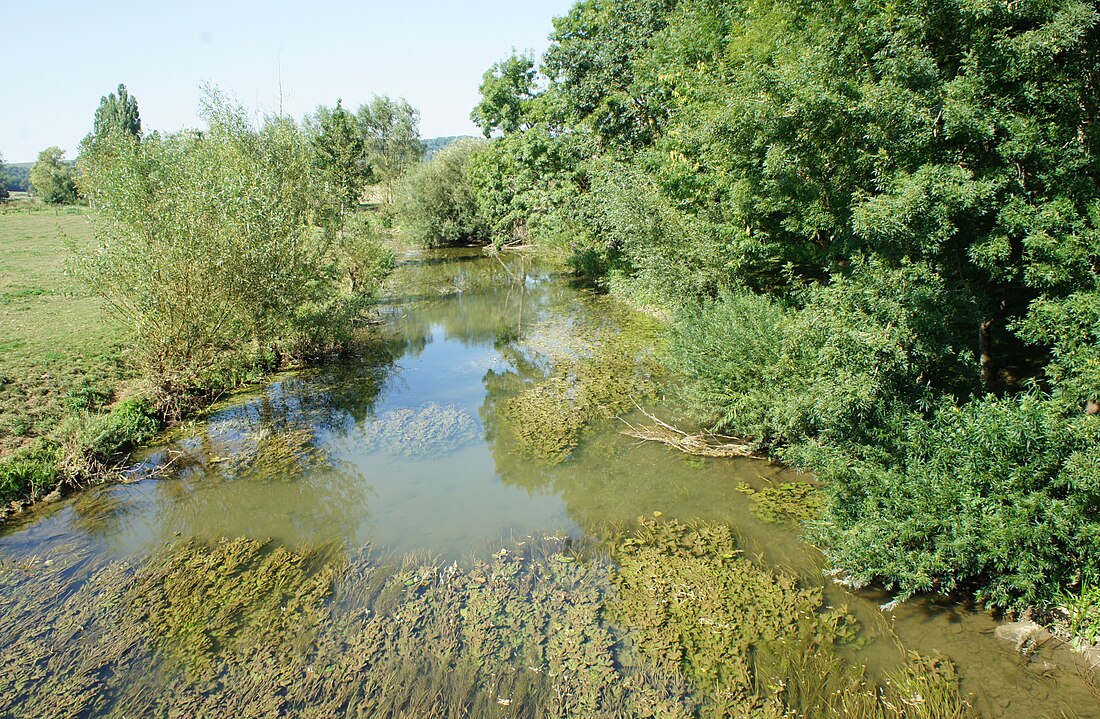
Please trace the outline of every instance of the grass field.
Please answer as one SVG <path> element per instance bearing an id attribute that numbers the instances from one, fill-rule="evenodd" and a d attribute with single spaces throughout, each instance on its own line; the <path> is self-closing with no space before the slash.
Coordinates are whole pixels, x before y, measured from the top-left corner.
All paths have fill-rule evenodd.
<path id="1" fill-rule="evenodd" d="M 28 448 L 50 434 L 66 416 L 84 411 L 94 412 L 111 402 L 129 374 L 120 352 L 125 329 L 104 315 L 99 300 L 89 295 L 67 271 L 69 256 L 64 237 L 79 243 L 91 243 L 92 233 L 84 208 L 42 208 L 21 201 L 0 209 L 0 459 Z"/>

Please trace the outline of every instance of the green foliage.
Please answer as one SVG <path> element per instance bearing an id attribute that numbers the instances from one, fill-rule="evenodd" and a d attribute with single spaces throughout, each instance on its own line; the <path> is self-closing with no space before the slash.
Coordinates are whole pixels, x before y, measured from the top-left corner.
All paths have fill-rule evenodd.
<path id="1" fill-rule="evenodd" d="M 479 211 L 474 189 L 467 177 L 467 171 L 472 159 L 483 149 L 483 143 L 476 140 L 461 140 L 441 151 L 430 160 L 414 168 L 403 182 L 398 201 L 398 208 L 404 230 L 417 242 L 431 246 L 487 242 L 488 235 L 482 215 Z"/>
<path id="2" fill-rule="evenodd" d="M 527 55 L 514 55 L 495 64 L 485 73 L 479 90 L 483 99 L 471 112 L 471 119 L 483 132 L 487 139 L 497 132 L 507 135 L 527 129 L 531 121 L 527 107 L 535 96 L 535 60 Z"/>
<path id="3" fill-rule="evenodd" d="M 99 415 L 87 415 L 80 428 L 78 439 L 81 448 L 98 457 L 108 457 L 122 450 L 128 449 L 152 438 L 159 429 L 160 424 L 150 399 L 144 397 L 125 400 L 112 407 L 108 413 Z"/>
<path id="4" fill-rule="evenodd" d="M 0 458 L 0 501 L 8 501 L 27 497 L 38 498 L 57 484 L 62 459 L 60 449 L 54 444 L 42 440 Z"/>
<path id="5" fill-rule="evenodd" d="M 527 244 L 533 236 L 548 243 L 562 244 L 571 249 L 572 230 L 581 225 L 581 218 L 571 215 L 567 210 L 570 200 L 586 180 L 582 160 L 592 150 L 589 138 L 580 134 L 559 138 L 543 123 L 522 133 L 510 135 L 490 142 L 472 157 L 467 174 L 476 196 L 478 208 L 496 245 Z"/>
<path id="6" fill-rule="evenodd" d="M 472 136 L 446 136 L 442 137 L 428 138 L 421 140 L 424 148 L 424 160 L 429 160 L 439 151 L 459 140 L 474 139 Z"/>
<path id="7" fill-rule="evenodd" d="M 338 206 L 341 226 L 345 211 L 356 206 L 371 171 L 365 161 L 365 144 L 358 131 L 354 116 L 342 108 L 342 102 L 338 100 L 335 108 L 319 116 L 320 131 L 311 138 L 311 145 L 317 162 L 323 174 L 328 191 L 335 199 Z"/>
<path id="8" fill-rule="evenodd" d="M 140 117 L 136 99 L 128 94 L 125 85 L 119 84 L 117 97 L 113 92 L 101 98 L 100 104 L 95 113 L 92 137 L 98 139 L 113 133 L 129 135 L 134 138 L 140 140 L 142 134 Z"/>
<path id="9" fill-rule="evenodd" d="M 134 330 L 136 358 L 158 386 L 173 391 L 204 388 L 262 356 L 313 352 L 345 341 L 349 317 L 358 309 L 358 300 L 345 296 L 336 283 L 338 264 L 326 234 L 313 225 L 327 217 L 316 205 L 324 193 L 312 191 L 314 175 L 308 140 L 290 120 L 270 117 L 259 129 L 250 128 L 244 111 L 210 91 L 204 107 L 208 130 L 167 136 L 152 135 L 140 143 L 116 135 L 96 144 L 83 160 L 82 186 L 94 203 L 97 249 L 81 253 L 78 272 Z"/>
<path id="10" fill-rule="evenodd" d="M 662 29 L 676 0 L 580 0 L 565 16 L 555 19 L 551 43 L 543 62 L 543 72 L 554 82 L 554 90 L 561 95 L 561 113 L 567 122 L 583 123 L 592 129 L 603 142 L 631 147 L 646 143 L 652 139 L 664 119 L 663 99 L 635 70 L 635 62 L 647 52 L 651 38 Z"/>
<path id="11" fill-rule="evenodd" d="M 383 278 L 387 276 L 395 266 L 395 257 L 393 251 L 385 243 L 386 235 L 382 227 L 383 219 L 367 213 L 357 213 L 350 216 L 345 223 L 344 231 L 338 238 L 336 249 L 339 265 L 348 279 L 350 291 L 357 295 L 374 293 Z"/>
<path id="12" fill-rule="evenodd" d="M 1062 593 L 1059 599 L 1067 615 L 1068 628 L 1072 635 L 1090 644 L 1100 643 L 1100 585 L 1096 574 L 1082 576 L 1075 591 L 1067 590 Z"/>
<path id="13" fill-rule="evenodd" d="M 77 195 L 74 172 L 72 166 L 64 161 L 64 151 L 57 147 L 51 147 L 42 151 L 29 173 L 28 180 L 31 190 L 44 202 L 51 204 L 58 204 L 75 202 Z"/>
<path id="14" fill-rule="evenodd" d="M 1097 438 L 1089 426 L 1100 403 L 1100 124 L 1100 94 L 1100 13 L 1092 2 L 1040 0 L 1011 4 L 716 3 L 709 0 L 583 0 L 557 21 L 536 86 L 531 62 L 518 57 L 489 71 L 477 115 L 504 132 L 478 159 L 470 176 L 496 242 L 523 235 L 571 254 L 573 266 L 640 303 L 660 305 L 677 313 L 669 356 L 701 418 L 819 472 L 830 498 L 820 534 L 836 566 L 858 583 L 881 581 L 904 595 L 973 587 L 992 605 L 1045 604 L 1094 561 L 1073 546 L 1093 547 L 1097 532 L 1095 495 Z"/>
<path id="15" fill-rule="evenodd" d="M 0 178 L 0 182 L 4 184 L 6 189 L 13 192 L 25 192 L 29 191 L 29 172 L 32 165 L 24 163 L 22 164 L 7 164 L 3 169 L 6 174 L 6 178 Z"/>
<path id="16" fill-rule="evenodd" d="M 358 109 L 356 117 L 360 133 L 363 139 L 367 164 L 370 169 L 372 181 L 384 186 L 392 196 L 395 184 L 408 170 L 419 162 L 426 150 L 420 139 L 419 128 L 420 112 L 403 98 L 393 99 L 387 96 L 377 96 Z"/>
<path id="17" fill-rule="evenodd" d="M 731 292 L 716 302 L 685 308 L 676 324 L 668 362 L 690 380 L 685 392 L 700 410 L 722 408 L 715 424 L 721 430 L 756 438 L 766 443 L 861 437 L 877 431 L 898 406 L 919 406 L 937 393 L 966 391 L 977 387 L 976 365 L 966 351 L 952 348 L 949 318 L 957 309 L 941 278 L 927 266 L 905 263 L 895 268 L 881 262 L 856 259 L 850 277 L 838 277 L 828 286 L 808 285 L 799 292 L 795 302 L 785 303 L 746 291 Z"/>
<path id="18" fill-rule="evenodd" d="M 1100 506 L 1100 483 L 1095 460 L 1099 432 L 1094 418 L 1067 419 L 1052 402 L 1034 393 L 1014 398 L 976 398 L 960 406 L 943 399 L 928 417 L 905 413 L 891 421 L 874 443 L 809 448 L 801 456 L 816 465 L 830 496 L 829 520 L 816 531 L 839 569 L 856 585 L 879 579 L 894 587 L 901 599 L 918 592 L 950 592 L 960 588 L 977 588 L 979 599 L 992 606 L 1023 607 L 1047 603 L 1081 574 L 1097 572 L 1100 541 L 1096 520 Z"/>
<path id="19" fill-rule="evenodd" d="M 160 420 L 149 398 L 139 397 L 118 402 L 109 412 L 99 413 L 89 409 L 74 409 L 67 419 L 47 438 L 41 438 L 0 458 L 0 501 L 38 499 L 47 492 L 64 483 L 74 484 L 98 478 L 102 467 L 117 459 L 117 454 L 152 438 L 160 428 Z"/>

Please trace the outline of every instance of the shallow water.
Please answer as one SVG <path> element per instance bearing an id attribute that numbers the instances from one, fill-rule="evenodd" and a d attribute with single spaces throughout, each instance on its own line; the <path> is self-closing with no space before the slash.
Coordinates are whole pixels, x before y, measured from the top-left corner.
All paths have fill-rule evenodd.
<path id="1" fill-rule="evenodd" d="M 820 556 L 788 526 L 765 524 L 754 517 L 740 483 L 758 489 L 801 477 L 767 461 L 697 459 L 623 436 L 615 419 L 595 421 L 567 461 L 550 464 L 526 453 L 512 433 L 505 403 L 570 362 L 582 361 L 612 338 L 636 337 L 640 347 L 652 338 L 652 323 L 546 269 L 526 254 L 486 257 L 477 249 L 407 254 L 390 281 L 379 327 L 365 329 L 361 353 L 325 368 L 281 375 L 259 390 L 230 398 L 144 453 L 129 483 L 90 489 L 8 524 L 0 538 L 0 561 L 13 566 L 77 547 L 91 558 L 129 561 L 190 538 L 250 537 L 289 547 L 330 546 L 352 553 L 365 544 L 393 554 L 415 552 L 447 562 L 471 560 L 516 539 L 536 535 L 599 539 L 645 515 L 723 523 L 735 526 L 748 550 L 768 564 L 821 585 Z M 1072 655 L 1047 646 L 1028 661 L 993 635 L 994 619 L 955 606 L 915 601 L 885 616 L 876 606 L 887 598 L 852 595 L 830 586 L 827 596 L 835 604 L 847 603 L 861 620 L 867 642 L 856 659 L 883 670 L 898 665 L 904 648 L 947 655 L 959 665 L 965 690 L 976 693 L 975 704 L 989 717 L 1058 716 L 1100 717 L 1097 700 L 1078 679 Z"/>

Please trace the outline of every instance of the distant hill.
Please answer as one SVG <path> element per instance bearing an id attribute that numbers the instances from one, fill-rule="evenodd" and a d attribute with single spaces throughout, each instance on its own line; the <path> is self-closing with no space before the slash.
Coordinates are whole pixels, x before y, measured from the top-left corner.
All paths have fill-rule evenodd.
<path id="1" fill-rule="evenodd" d="M 3 168 L 5 185 L 8 190 L 14 192 L 24 192 L 28 191 L 28 177 L 30 169 L 34 163 L 4 163 Z"/>
<path id="2" fill-rule="evenodd" d="M 435 153 L 456 141 L 464 139 L 473 139 L 473 136 L 448 136 L 444 137 L 432 138 L 422 140 L 425 147 L 425 152 L 424 159 L 429 160 Z"/>

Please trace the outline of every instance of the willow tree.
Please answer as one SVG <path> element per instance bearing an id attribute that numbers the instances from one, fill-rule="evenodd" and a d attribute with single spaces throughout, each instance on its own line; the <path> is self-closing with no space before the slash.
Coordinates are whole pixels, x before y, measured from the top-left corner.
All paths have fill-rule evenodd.
<path id="1" fill-rule="evenodd" d="M 205 100 L 206 129 L 163 136 L 155 134 L 138 143 L 110 132 L 91 148 L 83 160 L 82 187 L 96 199 L 93 221 L 98 245 L 80 256 L 79 272 L 134 331 L 134 353 L 155 383 L 170 394 L 225 385 L 256 362 L 271 363 L 286 354 L 310 353 L 339 342 L 359 299 L 346 296 L 336 279 L 336 263 L 327 239 L 332 234 L 315 231 L 317 194 L 309 142 L 292 120 L 270 117 L 258 129 L 251 126 L 244 110 L 211 91 Z"/>

